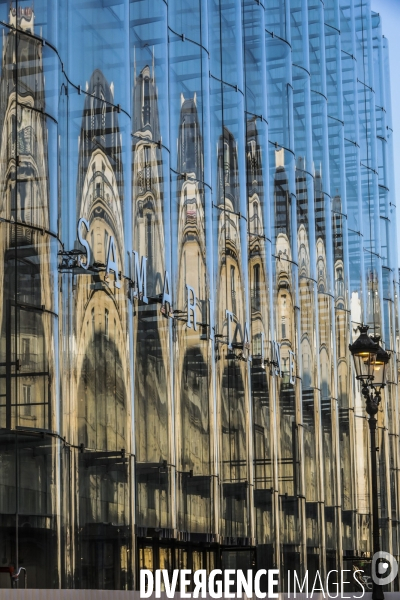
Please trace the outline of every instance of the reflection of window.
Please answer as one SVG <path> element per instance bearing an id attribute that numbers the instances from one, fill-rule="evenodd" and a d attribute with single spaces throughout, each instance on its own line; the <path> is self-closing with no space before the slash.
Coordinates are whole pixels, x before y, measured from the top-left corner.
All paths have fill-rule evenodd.
<path id="1" fill-rule="evenodd" d="M 31 402 L 31 386 L 29 385 L 24 384 L 23 387 L 23 400 L 24 404 L 30 404 Z"/>
<path id="2" fill-rule="evenodd" d="M 104 245 L 105 259 L 105 263 L 107 259 L 108 246 L 109 238 L 109 234 L 107 230 L 105 230 L 104 235 Z"/>
<path id="3" fill-rule="evenodd" d="M 102 116 L 101 129 L 101 133 L 104 139 L 106 128 L 106 104 L 104 98 L 102 94 L 102 101 L 103 99 L 102 106 Z"/>
<path id="4" fill-rule="evenodd" d="M 29 362 L 30 360 L 30 339 L 28 338 L 23 338 L 22 341 L 22 359 L 25 364 Z"/>
<path id="5" fill-rule="evenodd" d="M 108 340 L 109 334 L 109 313 L 108 309 L 105 309 L 105 335 Z"/>
<path id="6" fill-rule="evenodd" d="M 250 169 L 250 173 L 251 181 L 256 184 L 256 144 L 255 140 L 251 140 L 248 145 L 249 149 L 248 156 L 249 165 Z"/>
<path id="7" fill-rule="evenodd" d="M 286 318 L 284 314 L 282 314 L 281 321 L 281 338 L 283 339 L 287 338 Z M 286 312 L 287 301 L 286 303 L 287 299 L 286 293 L 281 296 L 281 301 L 282 313 Z"/>
<path id="8" fill-rule="evenodd" d="M 260 310 L 260 265 L 256 264 L 253 268 L 253 280 L 252 299 L 253 309 L 257 311 Z"/>
<path id="9" fill-rule="evenodd" d="M 225 184 L 229 185 L 230 183 L 230 152 L 229 143 L 225 141 L 224 146 L 224 166 L 225 180 Z"/>
<path id="10" fill-rule="evenodd" d="M 151 176 L 151 150 L 150 146 L 146 146 L 145 145 L 143 154 L 144 156 L 144 186 L 146 190 L 151 190 L 151 183 L 152 185 Z"/>
<path id="11" fill-rule="evenodd" d="M 253 229 L 255 234 L 258 235 L 259 233 L 259 211 L 258 213 L 259 206 L 257 202 L 255 202 L 253 206 Z"/>
<path id="12" fill-rule="evenodd" d="M 96 183 L 96 198 L 99 198 L 101 195 L 101 185 L 100 183 Z"/>
<path id="13" fill-rule="evenodd" d="M 234 480 L 237 476 L 240 468 L 238 458 L 239 458 L 240 444 L 240 433 L 239 428 L 235 428 L 234 426 L 231 426 L 229 431 L 230 445 L 231 473 Z"/>
<path id="14" fill-rule="evenodd" d="M 145 78 L 143 84 L 143 107 L 142 111 L 143 117 L 143 124 L 144 126 L 151 123 L 150 122 L 150 82 L 148 78 Z"/>
<path id="15" fill-rule="evenodd" d="M 31 385 L 23 384 L 23 404 L 29 406 L 31 403 Z M 30 407 L 26 409 L 25 410 L 25 414 L 30 414 Z"/>
<path id="16" fill-rule="evenodd" d="M 340 322 L 339 315 L 336 320 L 337 341 L 337 345 L 338 357 L 341 357 L 341 335 Z"/>
<path id="17" fill-rule="evenodd" d="M 146 218 L 146 241 L 147 257 L 150 268 L 151 267 L 153 258 L 153 238 L 152 215 L 151 213 L 147 213 Z"/>
<path id="18" fill-rule="evenodd" d="M 230 281 L 231 291 L 232 307 L 232 311 L 235 315 L 236 313 L 236 301 L 235 280 L 235 267 L 231 264 L 230 271 Z"/>
<path id="19" fill-rule="evenodd" d="M 261 356 L 262 354 L 262 333 L 258 333 L 254 335 L 253 340 L 253 355 L 256 356 Z"/>
<path id="20" fill-rule="evenodd" d="M 3 413 L 1 427 L 11 428 L 13 422 L 16 426 L 27 424 L 20 420 L 32 414 L 36 415 L 37 426 L 44 429 L 48 428 L 50 424 L 50 416 L 48 411 L 51 373 L 51 368 L 46 347 L 46 338 L 52 333 L 52 326 L 42 312 L 23 306 L 13 306 L 6 311 L 10 324 L 5 333 L 5 341 L 12 350 L 12 355 L 19 361 L 21 369 L 6 365 L 4 375 L 11 379 L 11 393 L 6 395 L 4 401 L 8 409 L 7 414 Z M 10 273 L 6 265 L 5 282 L 9 281 Z M 19 289 L 23 289 L 23 281 L 19 280 L 18 285 Z M 35 406 L 34 413 L 30 413 L 33 402 Z M 28 262 L 24 266 L 27 272 Z M 36 409 L 36 405 L 42 407 Z"/>

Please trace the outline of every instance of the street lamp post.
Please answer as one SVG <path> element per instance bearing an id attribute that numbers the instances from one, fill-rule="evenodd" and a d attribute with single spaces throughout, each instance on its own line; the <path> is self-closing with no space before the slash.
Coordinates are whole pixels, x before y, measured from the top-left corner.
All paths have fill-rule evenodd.
<path id="1" fill-rule="evenodd" d="M 387 367 L 390 357 L 379 344 L 379 336 L 372 337 L 368 336 L 368 326 L 359 326 L 360 335 L 356 341 L 348 347 L 353 357 L 356 373 L 356 377 L 362 384 L 362 393 L 366 402 L 366 411 L 369 416 L 368 420 L 370 435 L 371 459 L 371 481 L 372 503 L 372 545 L 374 554 L 380 551 L 379 528 L 378 494 L 376 433 L 377 423 L 376 416 L 381 398 L 381 391 L 386 383 L 386 375 Z M 384 600 L 383 588 L 373 579 L 372 600 Z"/>

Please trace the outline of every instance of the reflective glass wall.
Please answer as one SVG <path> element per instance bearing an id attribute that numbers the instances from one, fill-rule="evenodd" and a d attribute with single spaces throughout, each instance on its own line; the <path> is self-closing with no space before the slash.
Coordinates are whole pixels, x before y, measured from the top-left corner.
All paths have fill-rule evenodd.
<path id="1" fill-rule="evenodd" d="M 104 3 L 46 0 L 0 0 L 2 51 L 0 78 L 0 330 L 0 542 L 2 567 L 27 570 L 29 588 L 137 589 L 140 569 L 276 568 L 325 577 L 333 569 L 366 568 L 371 555 L 370 448 L 364 403 L 347 346 L 358 337 L 358 324 L 367 323 L 392 356 L 378 421 L 381 547 L 400 558 L 399 415 L 397 357 L 400 350 L 399 295 L 388 46 L 378 14 L 372 13 L 369 0 L 168 0 L 109 0 Z"/>

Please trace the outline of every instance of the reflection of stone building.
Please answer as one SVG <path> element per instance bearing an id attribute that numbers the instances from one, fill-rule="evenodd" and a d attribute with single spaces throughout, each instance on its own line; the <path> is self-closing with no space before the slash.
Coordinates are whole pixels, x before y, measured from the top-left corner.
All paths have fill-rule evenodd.
<path id="1" fill-rule="evenodd" d="M 228 540 L 232 537 L 246 538 L 248 534 L 249 515 L 248 510 L 248 488 L 242 483 L 248 479 L 248 457 L 246 449 L 247 425 L 246 411 L 247 389 L 246 362 L 241 359 L 247 354 L 244 345 L 245 303 L 242 267 L 242 251 L 240 233 L 240 188 L 237 150 L 235 137 L 225 127 L 218 144 L 218 186 L 217 193 L 219 214 L 218 219 L 218 266 L 217 279 L 219 283 L 216 305 L 216 327 L 226 343 L 231 339 L 231 347 L 224 345 L 220 346 L 218 358 L 217 387 L 219 410 L 220 445 L 222 492 L 221 509 L 221 533 Z M 231 318 L 226 310 L 233 314 Z"/>
<path id="2" fill-rule="evenodd" d="M 340 195 L 333 198 L 332 228 L 333 236 L 334 280 L 335 287 L 334 292 L 335 297 L 336 343 L 338 378 L 338 396 L 341 403 L 344 407 L 348 405 L 348 391 L 347 389 L 349 376 L 348 353 L 349 337 L 348 333 L 350 328 L 347 311 L 349 307 L 346 281 L 345 279 L 344 246 L 343 216 Z"/>
<path id="3" fill-rule="evenodd" d="M 133 140 L 133 231 L 134 247 L 141 257 L 147 257 L 147 287 L 148 305 L 135 300 L 134 347 L 142 350 L 135 355 L 135 414 L 137 491 L 136 508 L 136 518 L 138 526 L 145 525 L 150 528 L 170 527 L 169 515 L 170 511 L 169 500 L 170 479 L 168 468 L 170 462 L 169 401 L 170 397 L 169 364 L 169 322 L 160 315 L 160 305 L 163 288 L 165 265 L 165 252 L 163 214 L 164 190 L 160 133 L 156 83 L 154 77 L 154 68 L 146 65 L 136 77 L 133 98 L 134 107 Z M 146 551 L 144 547 L 139 550 L 143 561 Z M 136 279 L 136 273 L 132 271 L 132 278 Z"/>
<path id="4" fill-rule="evenodd" d="M 315 172 L 315 226 L 316 248 L 317 274 L 318 303 L 319 325 L 319 332 L 320 338 L 319 343 L 321 387 L 322 398 L 326 399 L 330 397 L 331 391 L 332 364 L 330 355 L 331 349 L 331 333 L 332 329 L 331 318 L 331 310 L 330 283 L 328 280 L 328 271 L 326 245 L 326 233 L 325 194 L 323 188 L 322 174 L 319 172 Z"/>
<path id="5" fill-rule="evenodd" d="M 192 319 L 197 321 L 196 330 L 176 321 L 176 366 L 175 397 L 177 401 L 176 412 L 178 424 L 176 442 L 180 452 L 177 458 L 179 475 L 180 501 L 178 516 L 178 526 L 181 531 L 195 533 L 206 533 L 212 530 L 211 511 L 212 489 L 210 454 L 210 419 L 209 415 L 211 383 L 209 368 L 209 348 L 207 330 L 209 287 L 206 265 L 205 226 L 203 176 L 203 146 L 195 96 L 189 99 L 181 98 L 181 105 L 178 144 L 177 222 L 178 237 L 177 254 L 176 306 L 184 311 L 186 321 L 188 298 L 186 285 L 192 288 L 196 296 L 196 305 Z M 189 292 L 190 303 L 193 292 Z"/>
<path id="6" fill-rule="evenodd" d="M 297 224 L 297 243 L 298 249 L 299 283 L 301 315 L 300 330 L 300 344 L 302 368 L 302 390 L 315 387 L 315 372 L 314 339 L 313 322 L 315 307 L 311 269 L 310 238 L 309 228 L 312 224 L 309 218 L 309 196 L 307 174 L 304 170 L 305 164 L 304 158 L 299 157 L 296 167 Z"/>
<path id="7" fill-rule="evenodd" d="M 0 309 L 0 392 L 0 452 L 2 456 L 2 467 L 0 473 L 0 542 L 4 550 L 3 564 L 24 563 L 31 572 L 34 587 L 51 587 L 57 582 L 57 510 L 53 482 L 56 476 L 55 463 L 55 446 L 50 437 L 35 435 L 35 431 L 54 431 L 56 424 L 55 335 L 55 307 L 53 274 L 51 268 L 55 247 L 49 234 L 50 212 L 50 183 L 48 169 L 48 145 L 49 123 L 45 113 L 43 50 L 42 44 L 33 38 L 35 17 L 32 7 L 15 8 L 11 2 L 9 10 L 9 23 L 20 31 L 10 30 L 3 38 L 0 90 L 0 175 L 1 189 L 0 212 L 0 282 L 3 293 Z M 14 487 L 16 478 L 19 482 L 19 499 L 9 491 Z M 16 537 L 15 519 L 17 514 L 23 527 L 18 528 Z M 24 430 L 15 435 L 9 430 L 17 428 Z M 16 64 L 18 69 L 18 79 L 14 76 Z"/>
<path id="8" fill-rule="evenodd" d="M 275 252 L 275 271 L 276 287 L 274 291 L 275 339 L 280 345 L 280 369 L 283 377 L 276 380 L 277 396 L 276 400 L 277 410 L 278 444 L 278 480 L 280 499 L 280 519 L 279 523 L 282 548 L 282 557 L 284 564 L 291 564 L 298 568 L 301 562 L 302 529 L 300 516 L 302 508 L 299 496 L 301 492 L 301 482 L 299 469 L 296 463 L 297 448 L 299 443 L 298 432 L 296 425 L 297 418 L 296 403 L 296 387 L 290 383 L 290 379 L 297 375 L 294 359 L 297 354 L 295 323 L 295 310 L 292 236 L 293 228 L 292 200 L 286 164 L 287 156 L 283 148 L 275 150 L 274 190 Z M 273 368 L 279 371 L 278 365 Z"/>
<path id="9" fill-rule="evenodd" d="M 319 482 L 319 430 L 318 426 L 319 404 L 318 375 L 316 363 L 316 340 L 315 323 L 317 284 L 315 280 L 315 254 L 311 245 L 314 238 L 314 211 L 313 182 L 310 174 L 305 171 L 306 162 L 304 157 L 298 157 L 296 164 L 297 229 L 297 240 L 299 275 L 300 318 L 299 345 L 301 357 L 301 365 L 302 393 L 301 398 L 303 429 L 304 475 L 304 485 L 306 492 L 306 540 L 307 566 L 310 575 L 313 579 L 317 570 L 321 569 L 320 552 L 322 541 L 321 528 L 319 524 L 321 520 L 320 500 L 321 494 Z"/>
<path id="10" fill-rule="evenodd" d="M 348 348 L 350 341 L 350 320 L 348 292 L 348 284 L 345 266 L 345 237 L 343 209 L 341 195 L 335 195 L 332 201 L 332 232 L 333 242 L 335 314 L 337 389 L 338 404 L 339 440 L 341 450 L 340 454 L 342 481 L 341 492 L 344 537 L 346 549 L 350 551 L 351 547 L 349 532 L 355 527 L 353 491 L 354 485 L 351 463 L 351 446 L 354 441 L 354 418 L 349 410 L 350 402 L 350 389 L 351 366 Z"/>
<path id="11" fill-rule="evenodd" d="M 334 412 L 335 406 L 331 401 L 334 394 L 333 382 L 334 366 L 334 341 L 332 336 L 333 328 L 332 318 L 333 307 L 332 283 L 330 276 L 329 256 L 331 256 L 331 249 L 329 249 L 327 228 L 330 224 L 327 216 L 328 212 L 327 203 L 330 199 L 326 193 L 321 167 L 314 173 L 314 206 L 315 216 L 316 274 L 318 305 L 318 335 L 317 346 L 319 353 L 319 386 L 318 405 L 320 409 L 322 427 L 321 431 L 322 455 L 322 475 L 324 484 L 323 495 L 325 506 L 325 521 L 324 525 L 326 534 L 326 554 L 325 559 L 328 570 L 337 562 L 337 537 L 334 532 L 336 519 L 336 497 L 335 480 L 333 476 L 331 466 L 334 459 L 336 429 L 335 425 L 336 413 Z"/>
<path id="12" fill-rule="evenodd" d="M 250 292 L 252 356 L 251 374 L 254 450 L 254 491 L 255 531 L 259 544 L 260 560 L 266 563 L 272 559 L 273 549 L 273 521 L 272 498 L 273 476 L 270 411 L 270 383 L 266 364 L 270 354 L 271 343 L 269 286 L 267 268 L 267 244 L 264 233 L 266 229 L 264 216 L 266 212 L 264 174 L 257 121 L 255 118 L 247 121 L 247 188 L 249 221 L 248 232 L 248 261 Z"/>
<path id="13" fill-rule="evenodd" d="M 113 238 L 118 269 L 125 273 L 123 225 L 123 179 L 120 135 L 116 110 L 111 106 L 112 92 L 101 71 L 96 70 L 91 77 L 83 111 L 80 141 L 77 192 L 77 217 L 87 219 L 90 225 L 88 237 L 92 255 L 87 276 L 77 276 L 75 295 L 75 331 L 76 347 L 74 370 L 76 374 L 76 407 L 77 429 L 72 426 L 71 437 L 82 448 L 76 467 L 78 471 L 77 492 L 79 499 L 77 515 L 80 530 L 76 540 L 76 587 L 107 589 L 125 588 L 129 581 L 129 555 L 131 544 L 131 514 L 129 477 L 130 471 L 129 461 L 125 456 L 130 454 L 130 405 L 127 394 L 130 386 L 127 368 L 127 325 L 125 282 L 118 282 L 114 272 L 106 273 L 107 252 Z"/>

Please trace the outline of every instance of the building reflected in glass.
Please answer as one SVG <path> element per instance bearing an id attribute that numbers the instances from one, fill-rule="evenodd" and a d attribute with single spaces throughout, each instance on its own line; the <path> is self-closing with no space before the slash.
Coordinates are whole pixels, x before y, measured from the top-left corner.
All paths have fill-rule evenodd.
<path id="1" fill-rule="evenodd" d="M 382 549 L 400 558 L 398 351 L 400 334 L 397 250 L 388 51 L 379 16 L 371 12 L 369 0 L 285 0 L 221 2 L 197 0 L 109 0 L 106 4 L 48 0 L 0 0 L 2 43 L 0 91 L 0 567 L 27 569 L 29 588 L 138 589 L 139 569 L 291 569 L 313 578 L 336 569 L 369 568 L 371 554 L 371 491 L 368 429 L 362 394 L 353 373 L 348 349 L 363 322 L 380 335 L 391 356 L 388 381 L 378 415 L 378 476 Z"/>

